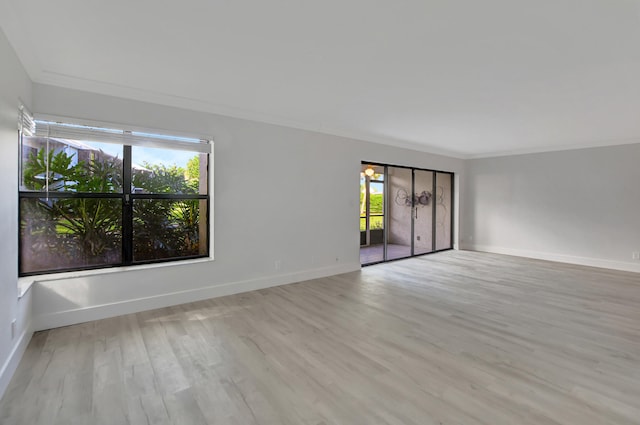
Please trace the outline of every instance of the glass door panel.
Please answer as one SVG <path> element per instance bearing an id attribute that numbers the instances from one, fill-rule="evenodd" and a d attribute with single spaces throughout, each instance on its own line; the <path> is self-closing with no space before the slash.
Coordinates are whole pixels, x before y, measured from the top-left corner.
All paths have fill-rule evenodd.
<path id="1" fill-rule="evenodd" d="M 413 211 L 412 188 L 412 170 L 407 168 L 394 167 L 388 166 L 388 191 L 387 238 L 387 260 L 391 260 L 408 257 L 412 255 L 412 219 Z"/>
<path id="2" fill-rule="evenodd" d="M 414 222 L 414 255 L 418 255 L 433 252 L 433 198 L 434 172 L 430 171 L 414 170 L 414 212 L 413 216 Z"/>
<path id="3" fill-rule="evenodd" d="M 385 216 L 384 212 L 385 200 L 385 183 L 384 166 L 376 166 L 363 164 L 361 169 L 360 184 L 361 193 L 360 196 L 360 258 L 361 264 L 370 264 L 384 261 L 384 232 Z"/>
<path id="4" fill-rule="evenodd" d="M 452 248 L 452 239 L 451 235 L 452 229 L 452 188 L 453 184 L 452 179 L 452 175 L 447 173 L 436 173 L 436 186 L 434 195 L 435 209 L 435 236 L 436 250 L 440 250 Z"/>
<path id="5" fill-rule="evenodd" d="M 361 166 L 360 179 L 360 260 L 362 265 L 367 265 L 415 256 L 453 248 L 453 178 L 454 174 L 430 170 L 363 162 Z"/>

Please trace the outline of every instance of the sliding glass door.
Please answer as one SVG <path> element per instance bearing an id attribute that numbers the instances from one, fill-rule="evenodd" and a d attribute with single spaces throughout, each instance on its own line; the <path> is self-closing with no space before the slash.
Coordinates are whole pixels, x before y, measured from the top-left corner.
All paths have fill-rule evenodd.
<path id="1" fill-rule="evenodd" d="M 412 254 L 412 170 L 406 168 L 388 166 L 388 186 L 390 197 L 388 204 L 388 212 L 387 253 L 386 260 L 391 260 L 410 257 Z"/>
<path id="2" fill-rule="evenodd" d="M 434 171 L 414 170 L 415 201 L 413 217 L 414 219 L 414 254 L 419 255 L 429 253 L 433 251 L 433 235 L 434 231 L 433 210 L 432 206 L 433 202 Z"/>
<path id="3" fill-rule="evenodd" d="M 384 261 L 385 257 L 385 246 L 384 242 L 385 234 L 385 216 L 384 212 L 385 208 L 385 178 L 386 174 L 384 166 L 368 166 L 362 168 L 360 180 L 360 230 L 361 262 L 370 263 L 375 263 Z"/>
<path id="4" fill-rule="evenodd" d="M 434 195 L 435 219 L 435 242 L 436 250 L 442 250 L 452 248 L 452 190 L 453 186 L 452 175 L 448 173 L 436 173 L 436 183 Z"/>
<path id="5" fill-rule="evenodd" d="M 453 177 L 452 173 L 389 165 L 362 162 L 360 184 L 361 188 L 360 201 L 360 252 L 361 264 L 365 265 L 411 257 L 452 248 L 452 215 Z"/>

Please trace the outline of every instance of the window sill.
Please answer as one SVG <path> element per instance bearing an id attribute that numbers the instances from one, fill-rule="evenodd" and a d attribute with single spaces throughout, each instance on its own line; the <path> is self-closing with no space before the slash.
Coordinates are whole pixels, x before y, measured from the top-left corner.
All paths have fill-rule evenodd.
<path id="1" fill-rule="evenodd" d="M 141 270 L 188 265 L 214 261 L 214 257 L 207 257 L 180 261 L 174 261 L 148 264 L 117 267 L 113 267 L 101 269 L 86 270 L 67 272 L 47 274 L 23 277 L 18 277 L 18 299 L 22 298 L 31 288 L 34 283 L 68 279 L 90 276 L 110 274 Z"/>

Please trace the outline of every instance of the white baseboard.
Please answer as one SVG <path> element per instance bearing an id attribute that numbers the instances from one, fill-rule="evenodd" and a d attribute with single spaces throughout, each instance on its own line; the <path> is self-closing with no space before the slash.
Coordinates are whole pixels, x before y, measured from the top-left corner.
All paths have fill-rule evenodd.
<path id="1" fill-rule="evenodd" d="M 31 339 L 33 331 L 30 323 L 21 334 L 13 348 L 8 358 L 0 370 L 0 399 L 3 396 L 14 374 Z"/>
<path id="2" fill-rule="evenodd" d="M 348 263 L 340 265 L 285 274 L 228 283 L 189 290 L 162 294 L 119 302 L 85 307 L 36 316 L 33 320 L 33 330 L 38 331 L 112 317 L 208 299 L 297 282 L 360 270 L 360 263 Z"/>
<path id="3" fill-rule="evenodd" d="M 624 271 L 640 273 L 640 263 L 635 263 L 595 258 L 575 256 L 544 252 L 524 250 L 484 245 L 465 244 L 460 248 L 465 250 L 485 252 L 509 255 L 558 262 L 580 265 Z"/>

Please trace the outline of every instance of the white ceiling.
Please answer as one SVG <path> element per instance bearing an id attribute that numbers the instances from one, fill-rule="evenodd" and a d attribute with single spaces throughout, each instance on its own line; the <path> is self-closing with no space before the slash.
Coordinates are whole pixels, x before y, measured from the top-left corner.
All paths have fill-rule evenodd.
<path id="1" fill-rule="evenodd" d="M 636 0 L 244 0 L 0 0 L 0 24 L 34 81 L 286 125 L 464 157 L 640 142 L 640 9 Z"/>

